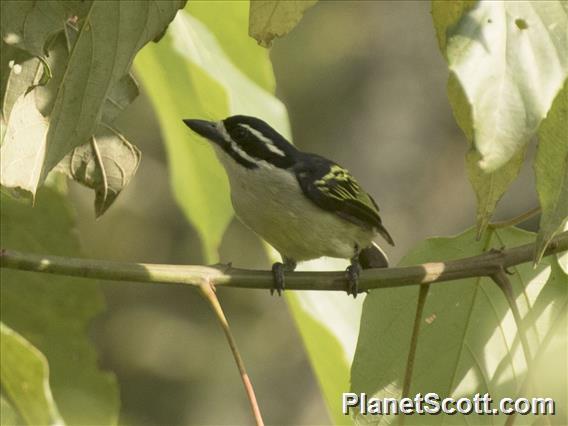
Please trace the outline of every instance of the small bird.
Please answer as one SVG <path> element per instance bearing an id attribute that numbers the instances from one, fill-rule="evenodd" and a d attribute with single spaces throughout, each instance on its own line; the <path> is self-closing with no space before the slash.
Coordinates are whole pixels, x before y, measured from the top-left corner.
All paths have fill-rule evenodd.
<path id="1" fill-rule="evenodd" d="M 386 256 L 373 240 L 379 233 L 389 244 L 394 245 L 393 240 L 381 221 L 377 204 L 345 168 L 319 155 L 300 151 L 267 123 L 256 117 L 236 115 L 217 122 L 195 119 L 183 119 L 184 123 L 194 132 L 212 142 L 218 158 L 224 167 L 229 179 L 232 203 L 237 216 L 244 224 L 274 247 L 281 254 L 282 262 L 273 263 L 274 285 L 271 294 L 275 289 L 280 295 L 285 286 L 284 273 L 293 271 L 299 261 L 309 260 L 325 256 L 350 259 L 350 266 L 346 269 L 347 293 L 356 297 L 358 290 L 358 278 L 362 268 L 389 266 Z"/>

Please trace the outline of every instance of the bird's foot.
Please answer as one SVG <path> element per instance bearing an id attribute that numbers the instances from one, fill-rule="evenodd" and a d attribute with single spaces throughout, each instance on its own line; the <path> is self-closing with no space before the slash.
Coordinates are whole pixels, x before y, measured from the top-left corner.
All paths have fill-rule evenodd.
<path id="1" fill-rule="evenodd" d="M 348 295 L 353 295 L 353 298 L 356 298 L 359 292 L 358 285 L 359 277 L 361 270 L 361 265 L 355 257 L 351 262 L 350 266 L 347 267 L 346 271 L 347 287 L 347 291 L 346 289 Z"/>
<path id="2" fill-rule="evenodd" d="M 272 271 L 274 279 L 273 286 L 270 290 L 270 294 L 273 295 L 275 290 L 280 297 L 282 292 L 285 288 L 284 264 L 280 262 L 275 262 L 272 266 Z"/>
<path id="3" fill-rule="evenodd" d="M 297 264 L 296 261 L 285 257 L 283 257 L 284 263 L 278 262 L 274 263 L 272 267 L 272 271 L 274 279 L 273 287 L 270 291 L 272 296 L 274 293 L 275 290 L 280 297 L 285 288 L 285 281 L 284 272 L 291 272 L 295 270 Z"/>

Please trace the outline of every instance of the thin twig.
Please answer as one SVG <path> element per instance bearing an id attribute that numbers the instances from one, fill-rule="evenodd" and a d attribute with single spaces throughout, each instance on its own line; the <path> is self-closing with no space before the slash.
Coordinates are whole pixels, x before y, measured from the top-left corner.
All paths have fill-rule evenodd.
<path id="1" fill-rule="evenodd" d="M 245 367 L 244 362 L 238 350 L 236 342 L 231 332 L 228 322 L 217 297 L 214 288 L 208 284 L 204 284 L 200 286 L 200 292 L 210 305 L 226 337 L 234 358 L 242 380 L 251 408 L 255 421 L 257 426 L 262 426 L 264 425 L 259 406 L 257 402 L 253 386 Z"/>
<path id="2" fill-rule="evenodd" d="M 268 289 L 273 287 L 273 274 L 269 271 L 245 270 L 230 267 L 226 265 L 198 266 L 167 265 L 118 262 L 33 254 L 7 249 L 0 251 L 0 267 L 4 268 L 71 276 L 119 281 L 194 285 L 211 284 L 217 287 Z M 532 243 L 500 251 L 489 251 L 477 256 L 442 262 L 435 262 L 406 267 L 369 269 L 361 272 L 359 286 L 361 291 L 382 288 L 387 288 L 434 283 L 474 277 L 491 276 L 506 268 L 531 261 L 536 244 Z M 287 273 L 286 288 L 292 290 L 312 290 L 345 291 L 346 281 L 344 272 L 302 272 Z M 545 255 L 556 253 L 568 250 L 568 230 L 553 238 L 546 250 Z"/>
<path id="3" fill-rule="evenodd" d="M 420 287 L 416 311 L 410 345 L 407 361 L 404 380 L 403 384 L 402 397 L 409 397 L 409 395 L 417 347 L 423 313 L 426 300 L 430 285 L 424 285 Z M 405 416 L 399 416 L 399 425 L 402 426 L 404 423 Z"/>
<path id="4" fill-rule="evenodd" d="M 536 207 L 532 209 L 515 217 L 505 220 L 501 221 L 493 222 L 488 225 L 489 228 L 494 229 L 503 228 L 517 225 L 526 221 L 537 215 L 541 212 L 541 207 Z"/>

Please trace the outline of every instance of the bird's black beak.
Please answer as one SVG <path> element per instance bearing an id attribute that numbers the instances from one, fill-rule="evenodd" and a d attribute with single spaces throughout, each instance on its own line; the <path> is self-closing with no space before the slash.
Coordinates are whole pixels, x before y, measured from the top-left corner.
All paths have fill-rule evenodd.
<path id="1" fill-rule="evenodd" d="M 220 145 L 226 142 L 225 141 L 222 135 L 219 131 L 215 122 L 197 119 L 183 119 L 183 122 L 192 130 L 199 135 L 207 139 Z"/>

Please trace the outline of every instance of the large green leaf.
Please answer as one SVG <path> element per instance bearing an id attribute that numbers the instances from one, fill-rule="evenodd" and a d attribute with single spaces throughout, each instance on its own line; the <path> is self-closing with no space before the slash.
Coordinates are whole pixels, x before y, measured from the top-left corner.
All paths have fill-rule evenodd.
<path id="1" fill-rule="evenodd" d="M 96 0 L 88 2 L 68 2 L 60 1 L 38 2 L 2 2 L 2 38 L 5 43 L 24 49 L 36 56 L 41 56 L 50 49 L 58 34 L 64 34 L 69 48 L 68 55 L 48 55 L 49 60 L 59 62 L 50 64 L 56 84 L 49 85 L 49 90 L 38 91 L 38 107 L 46 117 L 46 131 L 28 133 L 18 117 L 6 117 L 8 135 L 2 145 L 2 186 L 27 192 L 32 196 L 51 170 L 73 149 L 87 142 L 95 132 L 101 119 L 107 97 L 127 74 L 137 51 L 149 41 L 161 35 L 179 8 L 183 6 L 184 1 L 152 2 L 109 2 Z M 36 117 L 32 102 L 26 102 L 26 113 Z"/>
<path id="2" fill-rule="evenodd" d="M 563 88 L 556 98 L 548 115 L 539 128 L 539 142 L 535 165 L 536 183 L 542 212 L 537 240 L 537 246 L 535 260 L 539 260 L 547 245 L 568 217 L 568 79 Z"/>
<path id="3" fill-rule="evenodd" d="M 217 0 L 213 2 L 206 1 L 191 2 L 187 9 L 192 15 L 206 25 L 209 30 L 214 35 L 233 64 L 234 64 L 252 80 L 270 93 L 274 93 L 276 84 L 271 62 L 265 49 L 258 48 L 257 43 L 242 29 L 248 20 L 249 8 L 247 1 Z M 227 16 L 231 18 L 223 19 L 222 25 L 219 25 L 219 16 Z"/>
<path id="4" fill-rule="evenodd" d="M 448 96 L 457 122 L 465 134 L 470 144 L 470 150 L 466 156 L 466 167 L 469 179 L 477 198 L 477 212 L 476 216 L 478 233 L 479 236 L 486 230 L 497 204 L 508 188 L 518 175 L 522 166 L 525 157 L 526 147 L 517 152 L 507 163 L 495 171 L 489 172 L 482 169 L 479 163 L 480 155 L 473 146 L 473 124 L 471 114 L 471 107 L 467 100 L 460 83 L 454 75 L 450 74 L 448 85 Z M 470 4 L 464 2 L 464 7 Z"/>
<path id="5" fill-rule="evenodd" d="M 247 114 L 261 117 L 285 134 L 289 134 L 286 112 L 282 104 L 272 95 L 246 76 L 229 58 L 219 45 L 213 34 L 203 23 L 185 11 L 177 16 L 166 35 L 159 44 L 147 46 L 136 59 L 136 70 L 152 100 L 161 123 L 167 149 L 171 173 L 171 180 L 175 196 L 187 217 L 199 233 L 207 261 L 214 261 L 217 257 L 217 248 L 226 227 L 233 214 L 230 206 L 228 185 L 225 174 L 208 144 L 188 130 L 182 122 L 182 118 L 203 118 L 219 120 L 233 114 Z M 256 57 L 260 67 L 266 67 L 270 59 L 265 55 L 247 53 L 249 49 L 262 49 L 257 46 L 243 43 L 239 45 L 244 50 L 243 57 Z M 223 26 L 223 19 L 218 18 L 207 23 L 212 26 Z M 191 3 L 186 10 L 191 12 Z"/>
<path id="6" fill-rule="evenodd" d="M 70 424 L 94 424 L 103 425 L 116 423 L 118 414 L 118 392 L 113 375 L 100 371 L 97 365 L 96 354 L 87 334 L 87 328 L 91 319 L 103 309 L 103 298 L 96 281 L 2 269 L 0 273 L 2 285 L 0 294 L 1 320 L 21 335 L 45 355 L 49 363 L 51 389 L 63 419 Z M 25 251 L 70 256 L 79 256 L 79 246 L 74 230 L 74 218 L 64 197 L 52 189 L 46 188 L 38 191 L 35 207 L 24 205 L 1 193 L 1 247 Z M 13 369 L 19 368 L 2 358 L 2 368 Z"/>
<path id="7" fill-rule="evenodd" d="M 2 362 L 0 366 L 0 381 L 3 389 L 14 404 L 23 419 L 30 425 L 59 425 L 63 423 L 52 395 L 49 383 L 49 370 L 47 361 L 42 353 L 16 332 L 0 322 L 0 350 Z"/>
<path id="8" fill-rule="evenodd" d="M 306 10 L 316 4 L 318 0 L 289 0 L 285 1 L 271 0 L 252 0 L 250 3 L 249 28 L 249 34 L 257 40 L 259 44 L 265 47 L 269 47 L 274 38 L 284 36 L 289 32 L 298 24 Z"/>
<path id="9" fill-rule="evenodd" d="M 362 294 L 356 299 L 351 298 L 345 293 L 325 293 L 313 291 L 303 291 L 301 292 L 286 292 L 286 298 L 301 335 L 322 392 L 327 409 L 334 424 L 352 424 L 351 419 L 343 414 L 341 404 L 342 393 L 349 389 L 349 372 L 356 346 L 363 303 L 365 298 Z M 328 258 L 323 258 L 318 260 L 301 264 L 298 270 L 342 270 L 348 265 L 347 261 Z M 326 423 L 326 419 L 321 419 L 322 424 Z"/>
<path id="10" fill-rule="evenodd" d="M 126 74 L 114 84 L 104 102 L 101 121 L 94 133 L 87 142 L 75 148 L 62 159 L 57 166 L 57 170 L 65 174 L 79 183 L 95 191 L 95 213 L 98 218 L 110 207 L 122 190 L 126 187 L 137 170 L 141 157 L 140 151 L 115 129 L 111 125 L 118 116 L 139 94 L 137 83 L 130 74 Z M 49 80 L 45 86 L 37 88 L 36 103 L 44 116 L 49 114 L 53 106 L 54 98 L 51 94 L 58 90 L 69 54 L 68 39 L 76 40 L 78 33 L 72 28 L 67 28 L 67 37 L 60 35 L 52 45 L 49 57 L 46 61 L 55 76 Z"/>
<path id="11" fill-rule="evenodd" d="M 49 41 L 59 32 L 63 31 L 68 21 L 78 20 L 74 17 L 83 19 L 88 14 L 93 2 L 89 1 L 47 1 L 37 2 L 8 0 L 1 3 L 1 29 L 2 39 L 8 44 L 27 51 L 32 55 L 39 57 L 45 55 Z"/>
<path id="12" fill-rule="evenodd" d="M 0 394 L 0 426 L 13 426 L 20 425 L 24 424 L 24 420 L 18 414 L 15 408 L 6 400 L 2 394 Z"/>
<path id="13" fill-rule="evenodd" d="M 409 394 L 436 392 L 442 398 L 468 396 L 489 392 L 493 400 L 505 397 L 540 395 L 547 394 L 547 385 L 535 375 L 535 389 L 524 391 L 527 366 L 515 321 L 504 295 L 490 278 L 474 278 L 431 285 L 424 306 Z M 418 287 L 374 290 L 365 299 L 358 344 L 351 375 L 353 393 L 365 392 L 370 396 L 400 398 L 418 298 Z M 535 269 L 528 263 L 511 268 L 510 279 L 523 321 L 532 358 L 539 352 L 548 350 L 543 343 L 548 340 L 547 336 L 566 313 L 568 298 L 568 276 L 558 267 L 555 256 L 548 257 Z M 474 230 L 469 230 L 459 236 L 450 238 L 432 238 L 422 243 L 402 260 L 404 265 L 452 259 L 479 254 L 490 248 L 512 247 L 534 241 L 534 234 L 516 229 L 507 228 L 486 233 L 481 241 L 476 241 Z M 506 416 L 440 416 L 407 416 L 404 424 L 505 424 Z M 393 418 L 364 416 L 358 415 L 358 422 L 389 423 Z M 522 416 L 519 424 L 533 422 L 535 418 Z M 548 365 L 548 369 L 561 368 L 561 365 Z M 557 377 L 564 387 L 566 378 Z M 566 353 L 555 361 L 562 363 Z"/>
<path id="14" fill-rule="evenodd" d="M 471 109 L 473 124 L 473 139 L 476 150 L 480 153 L 479 165 L 484 171 L 493 172 L 511 160 L 535 134 L 541 121 L 545 116 L 568 74 L 568 6 L 564 1 L 537 1 L 479 2 L 473 7 L 463 1 L 454 6 L 451 2 L 440 2 L 433 3 L 433 16 L 441 47 L 451 71 L 460 82 Z"/>

